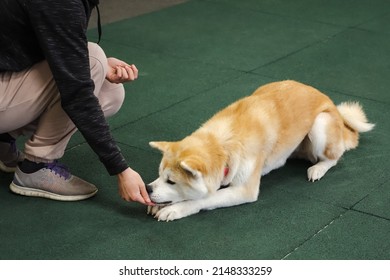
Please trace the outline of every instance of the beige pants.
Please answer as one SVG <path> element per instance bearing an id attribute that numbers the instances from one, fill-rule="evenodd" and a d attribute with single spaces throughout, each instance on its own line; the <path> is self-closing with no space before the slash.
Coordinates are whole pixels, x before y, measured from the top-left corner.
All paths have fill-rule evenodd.
<path id="1" fill-rule="evenodd" d="M 61 107 L 60 98 L 53 76 L 46 61 L 43 61 L 24 71 L 18 72 L 10 72 L 0 73 L 0 133 L 8 133 L 16 138 L 21 135 L 32 135 L 25 144 L 25 150 L 26 158 L 33 161 L 41 161 L 45 162 L 61 158 L 71 137 L 77 130 L 75 126 Z M 106 117 L 113 115 L 119 110 L 123 103 L 124 99 L 124 88 L 122 84 L 112 84 L 105 79 L 107 70 L 107 58 L 104 52 L 97 44 L 88 43 L 91 72 L 91 76 L 95 84 L 95 89 L 94 93 L 97 97 Z"/>

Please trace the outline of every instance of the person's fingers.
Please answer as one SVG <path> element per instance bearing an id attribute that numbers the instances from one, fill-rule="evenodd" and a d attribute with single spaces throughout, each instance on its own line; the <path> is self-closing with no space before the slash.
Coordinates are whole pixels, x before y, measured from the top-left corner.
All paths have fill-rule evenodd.
<path id="1" fill-rule="evenodd" d="M 112 71 L 107 72 L 107 78 L 110 82 L 117 83 L 121 83 L 129 81 L 133 81 L 137 79 L 138 77 L 138 70 L 135 65 L 118 65 L 114 67 L 113 66 Z"/>
<path id="2" fill-rule="evenodd" d="M 122 74 L 122 78 L 121 81 L 126 81 L 131 80 L 131 73 L 128 72 L 126 67 L 121 67 Z"/>
<path id="3" fill-rule="evenodd" d="M 141 202 L 142 204 L 143 199 L 141 195 L 139 194 L 130 194 L 126 192 L 121 190 L 120 193 L 121 198 L 126 201 L 129 202 Z"/>
<path id="4" fill-rule="evenodd" d="M 141 194 L 138 194 L 134 199 L 134 201 L 138 202 L 142 204 L 147 205 L 146 201 L 144 199 Z"/>
<path id="5" fill-rule="evenodd" d="M 145 204 L 149 205 L 153 205 L 153 204 L 150 199 L 145 186 L 144 186 L 140 188 L 140 193 L 142 197 L 145 202 Z"/>
<path id="6" fill-rule="evenodd" d="M 120 66 L 116 66 L 116 75 L 120 80 L 122 77 L 122 68 Z"/>
<path id="7" fill-rule="evenodd" d="M 146 190 L 140 189 L 140 192 L 134 193 L 129 193 L 120 188 L 119 193 L 122 199 L 123 199 L 128 202 L 137 202 L 141 203 L 145 205 L 153 205 L 150 200 L 147 194 Z"/>
<path id="8" fill-rule="evenodd" d="M 126 80 L 131 80 L 131 81 L 135 80 L 135 76 L 133 71 L 131 67 L 127 66 L 123 69 L 126 74 Z M 123 77 L 125 78 L 125 74 Z"/>
<path id="9" fill-rule="evenodd" d="M 133 71 L 135 79 L 139 78 L 138 77 L 138 72 L 139 72 L 137 68 L 133 63 L 131 66 L 130 66 Z"/>

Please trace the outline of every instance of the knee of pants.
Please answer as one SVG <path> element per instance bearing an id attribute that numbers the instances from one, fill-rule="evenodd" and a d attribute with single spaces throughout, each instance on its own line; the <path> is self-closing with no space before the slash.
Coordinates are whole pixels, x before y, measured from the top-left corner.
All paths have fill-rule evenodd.
<path id="1" fill-rule="evenodd" d="M 121 108 L 124 101 L 125 95 L 125 90 L 123 84 L 112 84 L 107 81 L 106 81 L 102 87 L 102 91 L 99 96 L 99 101 L 102 107 L 105 117 L 109 117 L 117 113 L 120 109 Z"/>
<path id="2" fill-rule="evenodd" d="M 90 64 L 91 72 L 91 77 L 95 84 L 95 88 L 99 89 L 105 80 L 108 69 L 107 59 L 106 55 L 104 51 L 100 46 L 95 43 L 88 42 L 88 47 Z"/>

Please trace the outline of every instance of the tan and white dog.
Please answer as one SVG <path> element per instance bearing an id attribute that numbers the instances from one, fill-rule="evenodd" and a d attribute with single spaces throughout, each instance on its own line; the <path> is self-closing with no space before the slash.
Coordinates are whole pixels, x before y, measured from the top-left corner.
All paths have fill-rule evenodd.
<path id="1" fill-rule="evenodd" d="M 200 211 L 242 204 L 256 201 L 259 194 L 261 176 L 284 165 L 289 156 L 307 159 L 314 164 L 306 171 L 309 181 L 320 180 L 329 169 L 335 165 L 345 151 L 356 148 L 358 144 L 359 132 L 369 132 L 375 125 L 368 122 L 359 103 L 342 103 L 336 107 L 330 99 L 315 88 L 293 81 L 283 81 L 267 84 L 259 88 L 251 95 L 236 102 L 219 112 L 189 136 L 178 142 L 150 142 L 151 146 L 160 150 L 163 156 L 159 169 L 159 178 L 147 186 L 151 200 L 157 205 L 148 207 L 148 213 L 154 215 L 158 220 L 169 221 L 185 217 Z"/>

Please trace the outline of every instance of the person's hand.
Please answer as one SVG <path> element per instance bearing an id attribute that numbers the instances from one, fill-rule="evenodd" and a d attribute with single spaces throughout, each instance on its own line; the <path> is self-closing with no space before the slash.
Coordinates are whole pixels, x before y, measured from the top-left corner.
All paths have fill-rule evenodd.
<path id="1" fill-rule="evenodd" d="M 138 70 L 134 64 L 130 65 L 118 59 L 111 57 L 107 59 L 108 65 L 108 69 L 106 77 L 106 79 L 112 83 L 120 83 L 137 80 L 138 76 Z"/>
<path id="2" fill-rule="evenodd" d="M 118 175 L 119 194 L 124 200 L 138 202 L 147 205 L 151 205 L 149 206 L 155 205 L 151 201 L 148 194 L 144 183 L 140 175 L 135 171 L 130 168 L 128 168 Z"/>

